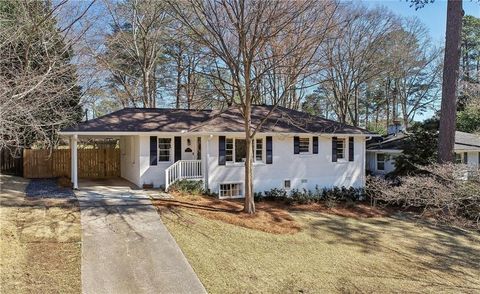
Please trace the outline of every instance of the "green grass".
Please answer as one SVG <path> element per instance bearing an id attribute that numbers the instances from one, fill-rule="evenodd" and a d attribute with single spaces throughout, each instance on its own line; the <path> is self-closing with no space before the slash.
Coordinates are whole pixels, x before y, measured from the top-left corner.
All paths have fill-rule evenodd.
<path id="1" fill-rule="evenodd" d="M 206 218 L 186 209 L 177 209 L 174 213 L 162 211 L 162 219 L 178 243 L 209 293 L 302 292 L 306 293 L 331 292 L 352 293 L 365 292 L 448 292 L 480 292 L 480 237 L 478 233 L 454 229 L 436 227 L 427 223 L 419 224 L 399 217 L 359 219 L 349 218 L 315 212 L 296 212 L 292 215 L 302 226 L 302 231 L 294 234 L 273 234 L 245 228 Z"/>

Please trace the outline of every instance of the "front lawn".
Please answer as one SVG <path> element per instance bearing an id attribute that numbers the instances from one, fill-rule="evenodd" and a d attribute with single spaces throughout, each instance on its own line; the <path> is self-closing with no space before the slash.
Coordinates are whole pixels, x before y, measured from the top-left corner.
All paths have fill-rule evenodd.
<path id="1" fill-rule="evenodd" d="M 352 218 L 319 211 L 295 211 L 277 210 L 275 215 L 282 214 L 277 218 L 268 212 L 268 204 L 260 204 L 260 215 L 266 214 L 270 217 L 260 217 L 262 221 L 269 219 L 272 227 L 282 226 L 294 229 L 283 231 L 265 232 L 266 222 L 258 228 L 250 228 L 241 219 L 249 218 L 238 212 L 239 202 L 226 202 L 232 209 L 218 208 L 215 200 L 210 205 L 204 204 L 200 205 L 182 200 L 156 202 L 164 222 L 180 246 L 209 293 L 301 292 L 305 293 L 336 292 L 480 292 L 480 237 L 478 233 L 456 229 L 436 227 L 426 222 L 420 224 L 399 214 L 389 217 Z"/>
<path id="2" fill-rule="evenodd" d="M 81 293 L 81 238 L 80 215 L 78 204 L 74 199 L 65 199 L 64 195 L 55 194 L 52 190 L 52 185 L 48 186 L 43 183 L 29 186 L 33 197 L 26 198 L 24 194 L 29 181 L 22 178 L 1 175 L 0 205 L 0 293 Z M 45 193 L 41 195 L 38 193 L 41 189 Z"/>

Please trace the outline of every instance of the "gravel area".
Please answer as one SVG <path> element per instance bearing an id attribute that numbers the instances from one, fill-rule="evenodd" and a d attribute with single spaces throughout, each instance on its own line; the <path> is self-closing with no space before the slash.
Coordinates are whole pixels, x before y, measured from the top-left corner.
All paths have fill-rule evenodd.
<path id="1" fill-rule="evenodd" d="M 71 188 L 62 187 L 58 185 L 55 179 L 32 179 L 29 183 L 26 188 L 26 197 L 33 198 L 50 198 L 71 199 L 75 199 L 75 195 Z"/>

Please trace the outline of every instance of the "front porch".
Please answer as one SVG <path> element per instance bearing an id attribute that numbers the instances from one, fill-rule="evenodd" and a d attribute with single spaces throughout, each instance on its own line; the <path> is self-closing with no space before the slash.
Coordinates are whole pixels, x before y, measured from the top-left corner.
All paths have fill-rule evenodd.
<path id="1" fill-rule="evenodd" d="M 202 160 L 179 160 L 170 166 L 165 170 L 165 190 L 168 191 L 168 189 L 172 184 L 178 180 L 188 179 L 189 180 L 203 180 L 203 175 Z"/>
<path id="2" fill-rule="evenodd" d="M 101 135 L 93 134 L 69 134 L 70 147 L 71 151 L 71 180 L 74 189 L 79 189 L 79 185 L 83 185 L 79 180 L 79 150 L 79 140 L 100 139 L 105 138 L 117 140 L 117 146 L 120 156 L 120 177 L 134 184 L 139 188 L 146 187 L 163 188 L 166 190 L 175 182 L 182 179 L 201 180 L 206 178 L 206 161 L 208 145 L 208 138 L 203 136 L 196 136 L 191 134 L 175 133 L 151 133 L 149 134 L 124 134 L 126 135 L 113 134 L 109 137 L 106 133 Z M 202 150 L 202 145 L 207 147 Z"/>

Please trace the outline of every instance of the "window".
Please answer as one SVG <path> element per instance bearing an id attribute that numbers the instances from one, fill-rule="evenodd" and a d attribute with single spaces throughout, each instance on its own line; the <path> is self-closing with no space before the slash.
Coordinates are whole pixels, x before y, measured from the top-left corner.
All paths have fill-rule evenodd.
<path id="1" fill-rule="evenodd" d="M 233 150 L 234 146 L 233 141 L 235 141 L 231 138 L 227 139 L 226 140 L 226 150 L 225 148 L 226 154 L 226 161 L 229 162 L 233 162 Z"/>
<path id="2" fill-rule="evenodd" d="M 337 159 L 344 159 L 345 157 L 345 145 L 346 147 L 345 140 L 346 142 L 345 138 L 337 138 L 336 142 L 337 150 L 336 148 Z"/>
<path id="3" fill-rule="evenodd" d="M 241 185 L 240 183 L 231 183 L 227 184 L 220 184 L 219 195 L 219 197 L 237 197 L 242 196 Z"/>
<path id="4" fill-rule="evenodd" d="M 246 140 L 239 138 L 226 138 L 225 143 L 225 161 L 232 163 L 244 163 L 246 159 Z M 259 139 L 253 140 L 252 148 L 253 156 L 253 161 L 259 162 L 263 161 L 263 139 Z"/>
<path id="5" fill-rule="evenodd" d="M 309 138 L 299 138 L 299 152 L 302 153 L 309 153 L 310 142 Z"/>
<path id="6" fill-rule="evenodd" d="M 159 154 L 158 157 L 158 161 L 162 162 L 166 162 L 171 161 L 171 138 L 159 138 L 158 141 L 158 150 Z"/>
<path id="7" fill-rule="evenodd" d="M 285 180 L 284 183 L 284 189 L 290 189 L 291 187 L 291 181 L 289 180 Z"/>
<path id="8" fill-rule="evenodd" d="M 244 139 L 235 139 L 235 158 L 235 162 L 245 162 L 246 154 L 246 140 Z"/>
<path id="9" fill-rule="evenodd" d="M 385 168 L 385 154 L 379 153 L 376 155 L 377 159 L 377 170 L 379 170 L 383 171 Z"/>
<path id="10" fill-rule="evenodd" d="M 256 139 L 255 150 L 255 161 L 263 161 L 263 140 L 261 139 Z"/>
<path id="11" fill-rule="evenodd" d="M 201 160 L 201 137 L 197 137 L 197 160 Z"/>
<path id="12" fill-rule="evenodd" d="M 458 153 L 455 153 L 455 163 L 460 164 L 462 163 L 462 154 Z"/>

